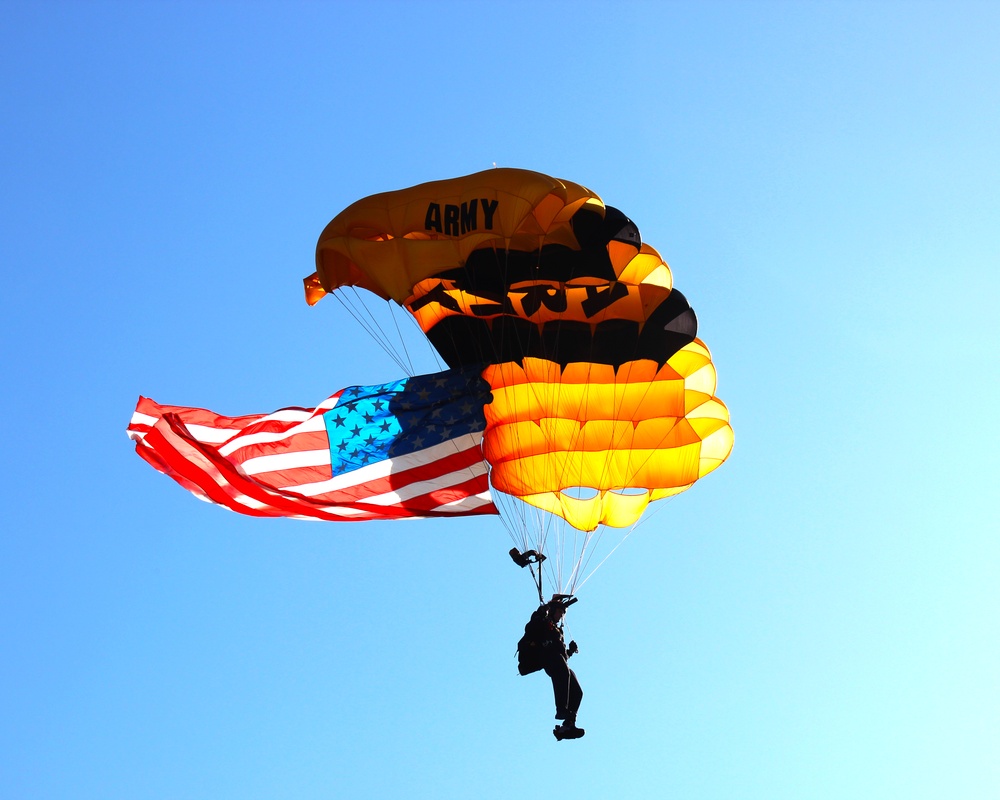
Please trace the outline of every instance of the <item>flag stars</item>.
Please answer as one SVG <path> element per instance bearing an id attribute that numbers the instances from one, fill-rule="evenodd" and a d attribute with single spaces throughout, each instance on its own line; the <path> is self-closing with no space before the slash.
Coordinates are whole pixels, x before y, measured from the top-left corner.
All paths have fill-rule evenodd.
<path id="1" fill-rule="evenodd" d="M 450 372 L 442 374 L 412 378 L 379 386 L 350 387 L 342 392 L 342 401 L 326 415 L 327 434 L 330 441 L 332 475 L 342 475 L 388 458 L 397 458 L 444 443 L 457 436 L 483 431 L 484 422 L 482 412 L 486 385 L 477 375 Z"/>

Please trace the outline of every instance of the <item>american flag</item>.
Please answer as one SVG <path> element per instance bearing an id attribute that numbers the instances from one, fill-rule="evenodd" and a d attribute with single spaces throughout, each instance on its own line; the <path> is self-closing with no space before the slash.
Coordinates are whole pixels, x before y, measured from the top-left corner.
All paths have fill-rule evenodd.
<path id="1" fill-rule="evenodd" d="M 451 370 L 380 385 L 350 387 L 329 397 L 313 409 L 285 408 L 270 414 L 228 418 L 203 409 L 163 405 L 141 396 L 127 431 L 142 459 L 203 499 L 252 516 L 277 516 L 337 521 L 498 514 L 489 492 L 487 469 L 482 456 L 483 407 L 490 399 L 489 388 L 477 372 Z"/>

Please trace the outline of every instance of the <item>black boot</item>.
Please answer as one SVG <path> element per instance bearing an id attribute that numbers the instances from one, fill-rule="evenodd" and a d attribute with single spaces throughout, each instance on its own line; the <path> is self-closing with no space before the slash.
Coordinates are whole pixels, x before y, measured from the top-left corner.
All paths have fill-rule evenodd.
<path id="1" fill-rule="evenodd" d="M 585 730 L 581 728 L 576 727 L 575 720 L 568 720 L 562 724 L 564 725 L 556 726 L 553 731 L 555 738 L 559 741 L 566 739 L 575 739 L 582 738 L 585 734 Z"/>

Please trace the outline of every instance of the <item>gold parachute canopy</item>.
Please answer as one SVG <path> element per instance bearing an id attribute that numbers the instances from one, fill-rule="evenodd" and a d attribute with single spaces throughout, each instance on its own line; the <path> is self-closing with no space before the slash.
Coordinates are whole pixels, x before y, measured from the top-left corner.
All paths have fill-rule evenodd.
<path id="1" fill-rule="evenodd" d="M 582 185 L 525 170 L 497 169 L 370 196 L 351 205 L 328 223 L 316 246 L 316 272 L 305 280 L 307 301 L 312 305 L 325 294 L 347 286 L 359 287 L 407 308 L 449 367 L 482 369 L 494 396 L 487 408 L 483 450 L 494 488 L 559 516 L 580 530 L 593 531 L 599 524 L 624 528 L 637 521 L 649 502 L 681 492 L 726 460 L 734 441 L 727 408 L 715 395 L 716 374 L 708 349 L 697 337 L 697 318 L 658 251 L 642 241 L 637 227 L 627 216 Z"/>

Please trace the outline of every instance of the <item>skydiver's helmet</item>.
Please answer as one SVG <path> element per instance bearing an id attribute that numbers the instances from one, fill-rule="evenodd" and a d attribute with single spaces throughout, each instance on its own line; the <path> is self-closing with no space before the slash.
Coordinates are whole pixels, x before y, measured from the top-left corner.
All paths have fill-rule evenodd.
<path id="1" fill-rule="evenodd" d="M 552 599 L 545 605 L 548 617 L 553 621 L 557 623 L 563 619 L 567 608 L 571 603 L 566 601 L 570 596 L 562 595 L 554 595 Z"/>

